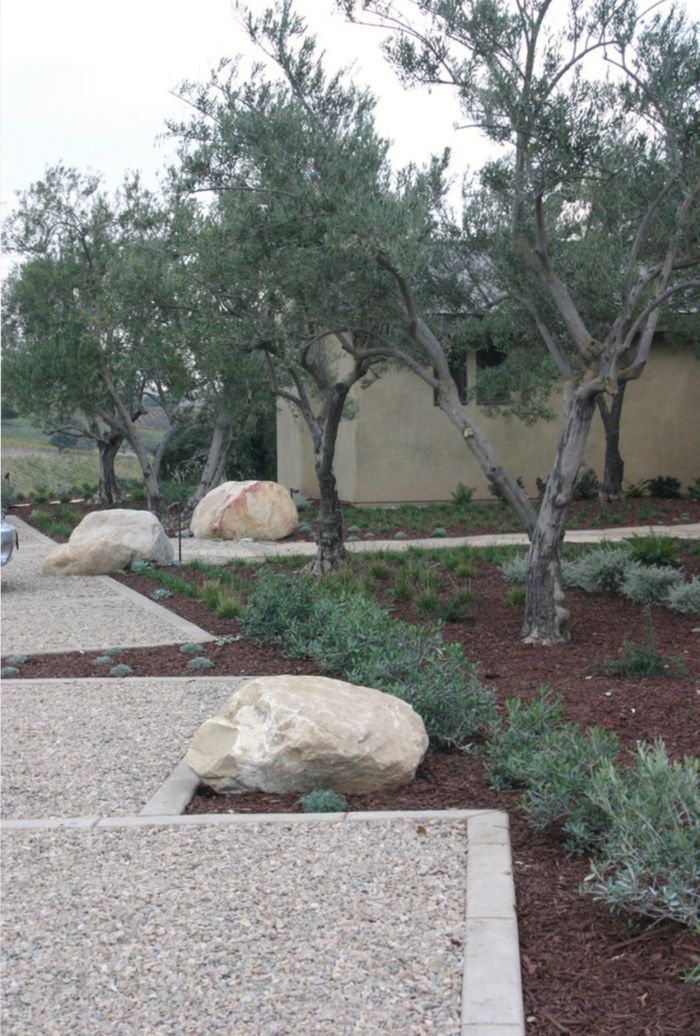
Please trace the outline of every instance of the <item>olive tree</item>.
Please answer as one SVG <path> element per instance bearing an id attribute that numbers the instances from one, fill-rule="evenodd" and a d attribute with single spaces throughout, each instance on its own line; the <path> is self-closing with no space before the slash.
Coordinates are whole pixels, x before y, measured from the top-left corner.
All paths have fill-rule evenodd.
<path id="1" fill-rule="evenodd" d="M 567 507 L 572 497 L 598 398 L 614 401 L 623 386 L 643 374 L 662 308 L 678 293 L 696 290 L 700 283 L 690 272 L 699 259 L 696 227 L 699 180 L 698 30 L 675 7 L 640 14 L 634 0 L 573 0 L 567 5 L 538 0 L 508 3 L 503 0 L 362 0 L 338 0 L 349 16 L 391 31 L 385 52 L 408 84 L 448 85 L 456 90 L 468 125 L 474 126 L 502 148 L 505 157 L 485 173 L 485 184 L 506 208 L 509 252 L 521 268 L 519 298 L 537 324 L 541 340 L 559 371 L 563 400 L 562 432 L 537 519 L 507 493 L 530 536 L 524 640 L 548 645 L 566 640 L 568 614 L 559 573 Z M 569 213 L 581 205 L 592 207 L 599 184 L 630 182 L 640 163 L 657 167 L 662 174 L 637 199 L 639 204 L 628 223 L 618 291 L 609 297 L 608 320 L 600 327 L 590 323 L 560 256 L 559 241 Z M 410 282 L 397 262 L 378 254 L 393 276 L 415 338 L 439 374 L 439 403 L 468 440 L 476 439 L 463 408 L 457 409 L 455 387 L 441 359 L 441 343 L 414 306 Z M 551 312 L 565 332 L 566 347 L 547 316 Z M 489 477 L 502 478 L 485 457 L 482 466 Z M 609 284 L 600 281 L 600 293 L 610 293 Z"/>
<path id="2" fill-rule="evenodd" d="M 347 401 L 355 384 L 369 386 L 386 364 L 386 351 L 376 346 L 381 339 L 404 334 L 402 321 L 398 318 L 393 284 L 376 260 L 377 241 L 401 242 L 402 258 L 413 269 L 423 254 L 423 239 L 431 232 L 431 204 L 443 189 L 440 163 L 424 171 L 409 169 L 394 178 L 387 159 L 388 144 L 376 134 L 373 118 L 374 101 L 368 91 L 358 89 L 344 73 L 329 77 L 304 23 L 286 0 L 257 19 L 247 14 L 245 28 L 270 61 L 250 68 L 224 60 L 206 85 L 184 84 L 181 93 L 195 113 L 188 122 L 170 127 L 180 139 L 180 189 L 210 194 L 210 214 L 218 236 L 217 254 L 221 256 L 217 291 L 223 308 L 240 321 L 252 321 L 249 349 L 264 359 L 275 394 L 293 406 L 309 428 L 320 492 L 318 551 L 310 569 L 320 575 L 343 564 L 342 515 L 334 470 L 335 445 L 341 420 L 352 412 Z"/>

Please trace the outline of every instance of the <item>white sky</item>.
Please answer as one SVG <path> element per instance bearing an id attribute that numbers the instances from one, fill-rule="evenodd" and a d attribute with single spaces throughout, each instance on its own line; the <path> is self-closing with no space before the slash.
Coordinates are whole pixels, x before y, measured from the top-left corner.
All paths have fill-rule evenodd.
<path id="1" fill-rule="evenodd" d="M 234 19 L 230 0 L 0 0 L 2 99 L 0 190 L 2 216 L 13 207 L 15 193 L 41 177 L 46 167 L 61 161 L 70 167 L 104 173 L 108 187 L 116 187 L 127 170 L 141 169 L 148 185 L 155 186 L 157 171 L 164 166 L 172 142 L 155 143 L 167 117 L 185 117 L 188 109 L 170 93 L 182 79 L 204 80 L 221 57 L 248 52 L 247 40 Z M 460 177 L 467 164 L 479 165 L 480 143 L 474 131 L 455 133 L 453 126 L 459 115 L 455 98 L 447 88 L 432 94 L 403 90 L 382 57 L 377 30 L 348 25 L 334 9 L 333 0 L 297 0 L 297 9 L 315 31 L 333 69 L 357 61 L 356 81 L 370 86 L 379 98 L 377 117 L 380 133 L 396 142 L 391 158 L 395 165 L 424 160 L 449 144 L 455 153 L 453 168 Z M 267 6 L 266 0 L 250 0 L 249 6 L 258 13 Z"/>

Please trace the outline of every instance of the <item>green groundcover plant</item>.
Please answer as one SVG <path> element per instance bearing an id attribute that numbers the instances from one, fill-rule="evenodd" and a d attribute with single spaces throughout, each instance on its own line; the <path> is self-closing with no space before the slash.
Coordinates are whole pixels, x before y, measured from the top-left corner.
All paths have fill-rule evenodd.
<path id="1" fill-rule="evenodd" d="M 459 645 L 444 643 L 439 624 L 420 626 L 394 620 L 385 610 L 362 594 L 329 588 L 308 577 L 261 573 L 240 620 L 247 635 L 259 640 L 282 644 L 289 657 L 312 657 L 324 672 L 392 694 L 408 702 L 422 718 L 433 746 L 465 748 L 482 735 L 495 715 L 495 695 L 479 682 L 477 666 L 467 661 Z"/>

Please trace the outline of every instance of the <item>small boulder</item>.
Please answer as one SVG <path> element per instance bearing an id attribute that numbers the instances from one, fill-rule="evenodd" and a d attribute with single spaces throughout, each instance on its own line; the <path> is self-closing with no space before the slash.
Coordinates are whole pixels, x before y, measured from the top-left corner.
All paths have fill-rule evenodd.
<path id="1" fill-rule="evenodd" d="M 190 527 L 193 536 L 208 539 L 238 540 L 244 538 L 253 538 L 257 540 L 279 540 L 296 531 L 299 521 L 296 507 L 287 489 L 277 482 L 254 480 L 242 482 L 225 482 L 211 491 L 199 502 L 192 516 Z"/>
<path id="2" fill-rule="evenodd" d="M 73 575 L 100 575 L 122 570 L 128 567 L 133 557 L 133 550 L 125 545 L 104 540 L 98 540 L 93 542 L 73 544 L 69 543 L 60 545 L 50 552 L 44 559 L 41 570 L 44 575 L 68 576 Z"/>
<path id="3" fill-rule="evenodd" d="M 185 758 L 188 764 L 204 783 L 219 792 L 242 792 L 254 790 L 276 793 L 305 792 L 318 788 L 328 788 L 343 794 L 363 793 L 395 788 L 410 782 L 427 749 L 429 740 L 422 720 L 406 702 L 377 690 L 323 677 L 282 675 L 252 679 L 236 692 L 220 715 L 205 722 L 196 733 Z"/>

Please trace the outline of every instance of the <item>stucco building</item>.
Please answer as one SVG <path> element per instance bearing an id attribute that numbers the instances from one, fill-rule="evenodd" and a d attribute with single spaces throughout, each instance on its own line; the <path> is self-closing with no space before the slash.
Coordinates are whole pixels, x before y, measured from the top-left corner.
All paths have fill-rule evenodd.
<path id="1" fill-rule="evenodd" d="M 408 370 L 392 369 L 366 390 L 356 386 L 352 394 L 358 416 L 341 424 L 337 448 L 335 470 L 341 499 L 352 504 L 445 501 L 460 482 L 475 489 L 475 498 L 491 499 L 487 482 L 458 431 L 434 403 L 432 390 Z M 700 475 L 700 363 L 690 348 L 673 348 L 659 335 L 642 377 L 627 387 L 621 429 L 621 452 L 625 462 L 625 482 L 635 482 L 661 474 L 679 479 L 684 487 Z M 477 400 L 469 406 L 475 424 L 488 436 L 508 468 L 522 479 L 528 494 L 537 495 L 536 478 L 545 478 L 554 458 L 561 425 L 560 418 L 527 426 L 520 420 L 487 413 L 478 401 L 479 364 L 475 353 L 470 354 L 465 371 L 466 384 L 477 389 Z M 278 480 L 310 497 L 318 496 L 310 438 L 303 420 L 285 401 L 278 401 L 277 426 Z M 605 439 L 600 415 L 595 414 L 584 461 L 602 475 Z M 551 398 L 551 410 L 560 415 L 561 402 L 556 391 Z"/>

